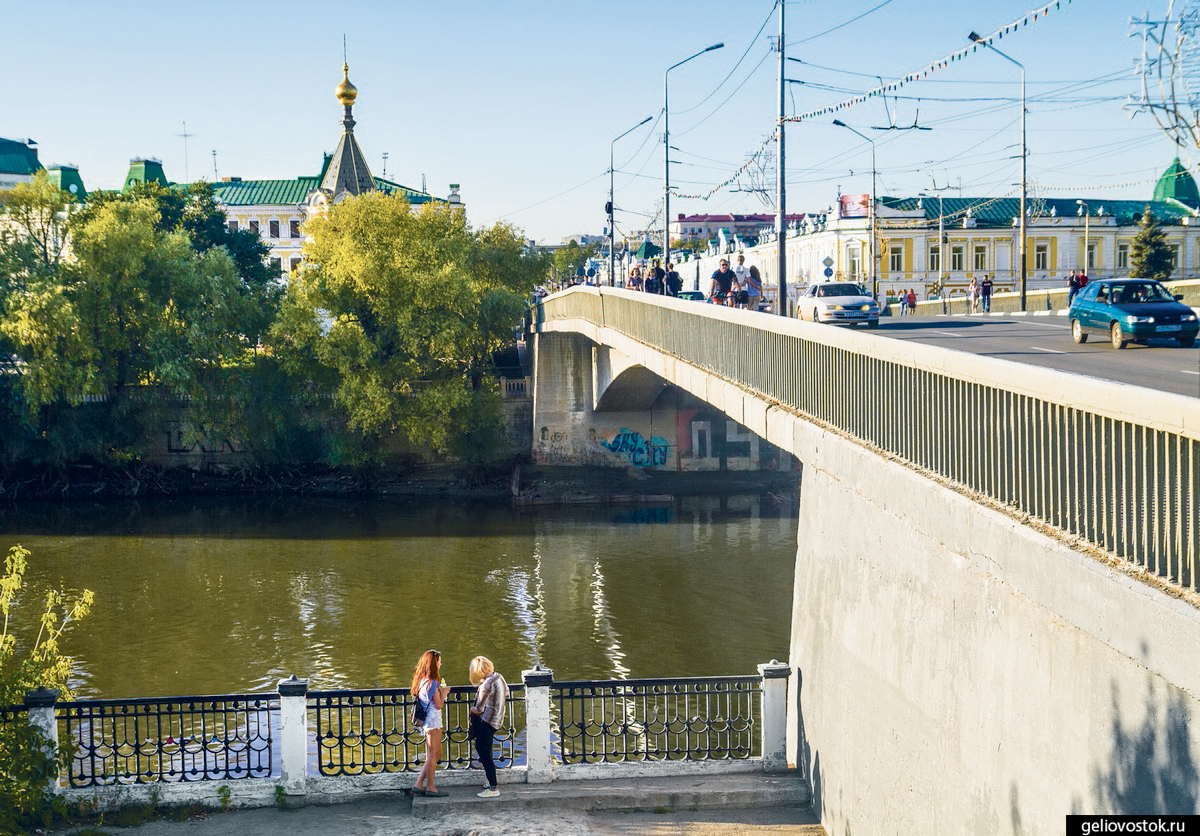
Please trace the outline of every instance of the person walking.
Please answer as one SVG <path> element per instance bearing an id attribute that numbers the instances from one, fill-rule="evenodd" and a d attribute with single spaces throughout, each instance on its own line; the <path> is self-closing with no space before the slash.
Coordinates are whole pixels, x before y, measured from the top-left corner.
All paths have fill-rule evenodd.
<path id="1" fill-rule="evenodd" d="M 751 265 L 748 269 L 745 290 L 747 297 L 747 302 L 746 306 L 748 309 L 756 312 L 760 310 L 760 302 L 762 298 L 762 281 L 760 273 L 757 266 Z"/>
<path id="2" fill-rule="evenodd" d="M 639 266 L 635 266 L 631 269 L 629 277 L 626 283 L 626 288 L 630 290 L 641 291 L 643 283 L 642 281 L 641 270 Z"/>
<path id="3" fill-rule="evenodd" d="M 680 275 L 674 268 L 674 263 L 667 262 L 665 283 L 667 296 L 677 297 L 683 286 L 683 281 Z"/>
<path id="4" fill-rule="evenodd" d="M 993 288 L 993 282 L 989 275 L 985 274 L 979 288 L 982 308 L 984 313 L 990 313 L 991 307 L 991 300 Z"/>
<path id="5" fill-rule="evenodd" d="M 729 268 L 729 263 L 727 259 L 721 259 L 719 263 L 719 269 L 712 274 L 712 284 L 710 290 L 710 302 L 722 305 L 732 305 L 732 292 L 735 275 Z"/>
<path id="6" fill-rule="evenodd" d="M 745 255 L 739 254 L 736 259 L 736 265 L 733 269 L 734 277 L 734 295 L 733 302 L 734 306 L 741 308 L 745 308 L 748 301 L 747 283 L 749 276 L 749 271 L 745 264 Z"/>
<path id="7" fill-rule="evenodd" d="M 915 315 L 917 298 L 914 289 L 910 288 L 907 294 L 908 312 L 910 316 Z"/>
<path id="8" fill-rule="evenodd" d="M 487 783 L 482 792 L 476 795 L 481 798 L 493 798 L 499 795 L 493 753 L 494 735 L 503 724 L 509 692 L 508 686 L 502 675 L 495 671 L 494 664 L 485 656 L 476 656 L 469 665 L 469 678 L 471 683 L 477 686 L 477 695 L 475 703 L 470 709 L 470 731 L 480 763 L 484 770 Z"/>
<path id="9" fill-rule="evenodd" d="M 1068 290 L 1068 308 L 1070 307 L 1076 294 L 1077 294 L 1081 286 L 1078 275 L 1075 270 L 1071 270 L 1067 280 Z"/>
<path id="10" fill-rule="evenodd" d="M 908 312 L 908 289 L 902 289 L 899 295 L 900 309 L 900 316 L 907 316 Z"/>
<path id="11" fill-rule="evenodd" d="M 973 275 L 968 289 L 970 301 L 970 313 L 979 313 L 979 305 L 980 299 L 978 281 Z"/>
<path id="12" fill-rule="evenodd" d="M 409 790 L 409 794 L 433 797 L 446 797 L 448 792 L 436 790 L 435 773 L 442 754 L 442 707 L 450 689 L 440 678 L 441 658 L 439 651 L 431 649 L 422 654 L 413 673 L 411 693 L 426 709 L 423 729 L 426 745 L 426 760 L 419 773 L 414 786 Z"/>
<path id="13" fill-rule="evenodd" d="M 647 271 L 644 291 L 661 295 L 664 291 L 665 277 L 666 273 L 660 265 L 659 259 L 652 259 L 652 265 Z"/>

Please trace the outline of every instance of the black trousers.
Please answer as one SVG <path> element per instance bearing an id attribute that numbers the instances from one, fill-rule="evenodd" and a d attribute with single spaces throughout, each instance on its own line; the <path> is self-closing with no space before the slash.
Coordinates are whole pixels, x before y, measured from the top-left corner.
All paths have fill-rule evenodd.
<path id="1" fill-rule="evenodd" d="M 478 758 L 484 770 L 489 787 L 495 788 L 497 784 L 496 768 L 493 757 L 493 743 L 496 730 L 487 722 L 476 716 L 472 716 L 472 721 L 475 735 L 474 742 Z"/>

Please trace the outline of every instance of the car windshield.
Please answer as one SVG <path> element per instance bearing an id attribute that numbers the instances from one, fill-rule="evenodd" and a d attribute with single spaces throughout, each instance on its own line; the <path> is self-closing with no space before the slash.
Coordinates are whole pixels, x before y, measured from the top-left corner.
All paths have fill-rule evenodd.
<path id="1" fill-rule="evenodd" d="M 817 297 L 860 296 L 864 294 L 861 288 L 853 284 L 827 284 L 818 288 Z"/>
<path id="2" fill-rule="evenodd" d="M 1174 298 L 1162 285 L 1155 282 L 1147 282 L 1143 283 L 1132 283 L 1113 287 L 1113 304 L 1130 304 L 1164 302 L 1175 302 Z"/>

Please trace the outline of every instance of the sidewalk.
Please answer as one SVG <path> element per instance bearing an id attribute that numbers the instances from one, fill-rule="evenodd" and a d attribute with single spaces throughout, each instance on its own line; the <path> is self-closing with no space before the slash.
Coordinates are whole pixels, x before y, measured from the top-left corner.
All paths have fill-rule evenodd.
<path id="1" fill-rule="evenodd" d="M 793 836 L 826 836 L 807 800 L 807 790 L 797 776 L 750 774 L 713 777 L 563 781 L 546 785 L 502 784 L 499 799 L 478 799 L 475 788 L 449 787 L 446 798 L 413 798 L 390 792 L 361 801 L 333 806 L 313 806 L 287 810 L 273 808 L 216 812 L 184 822 L 152 822 L 130 831 L 105 826 L 99 832 L 145 836 L 271 836 L 431 836 L 455 834 L 554 836 L 616 836 L 620 834 L 707 836 L 765 833 Z M 65 835 L 79 831 L 75 828 L 58 832 Z"/>

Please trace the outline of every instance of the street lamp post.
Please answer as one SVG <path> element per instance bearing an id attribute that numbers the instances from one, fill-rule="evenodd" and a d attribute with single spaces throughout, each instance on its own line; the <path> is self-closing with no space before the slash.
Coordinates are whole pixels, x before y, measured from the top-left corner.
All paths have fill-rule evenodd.
<path id="1" fill-rule="evenodd" d="M 705 53 L 724 47 L 722 42 L 710 46 L 667 68 L 664 74 L 664 108 L 663 112 L 664 122 L 664 220 L 663 261 L 664 265 L 669 258 L 670 188 L 669 168 L 670 164 L 669 117 L 669 75 L 670 71 Z"/>
<path id="2" fill-rule="evenodd" d="M 1026 228 L 1027 179 L 1027 164 L 1028 152 L 1026 138 L 1026 86 L 1024 65 L 1009 56 L 972 31 L 968 36 L 971 41 L 989 48 L 1001 57 L 1018 66 L 1021 72 L 1021 184 L 1019 229 L 1020 287 L 1020 311 L 1026 311 L 1027 278 L 1028 274 Z"/>
<path id="3" fill-rule="evenodd" d="M 1090 240 L 1089 231 L 1090 207 L 1087 202 L 1077 198 L 1076 203 L 1080 207 L 1079 213 L 1083 215 L 1085 224 L 1085 234 L 1084 243 L 1083 262 L 1082 269 L 1086 276 L 1090 270 Z"/>
<path id="4" fill-rule="evenodd" d="M 610 244 L 610 261 L 609 282 L 610 286 L 615 286 L 615 211 L 614 204 L 615 178 L 614 174 L 615 166 L 614 154 L 615 142 L 650 121 L 652 117 L 648 116 L 636 125 L 615 138 L 610 144 L 610 192 L 607 207 Z"/>
<path id="5" fill-rule="evenodd" d="M 856 129 L 839 120 L 835 119 L 832 124 L 848 129 L 868 142 L 871 147 L 872 171 L 871 191 L 869 211 L 869 256 L 871 265 L 872 285 L 872 296 L 878 304 L 879 299 L 878 284 L 878 272 L 876 260 L 877 256 L 876 249 L 877 245 L 876 212 L 876 167 L 875 144 L 873 140 Z"/>

